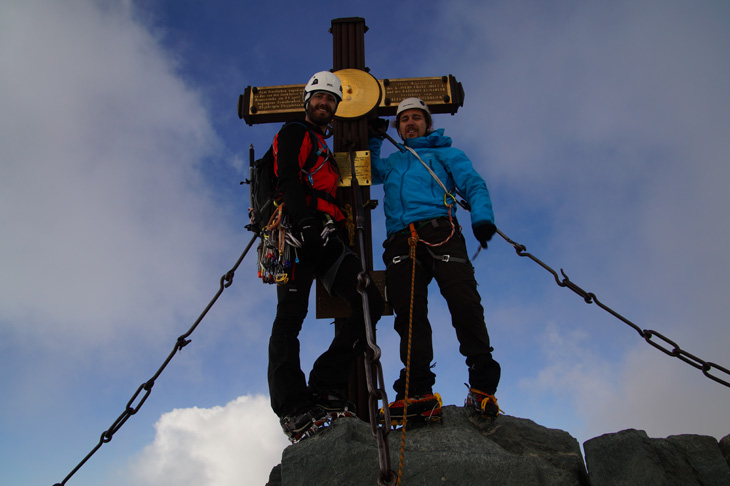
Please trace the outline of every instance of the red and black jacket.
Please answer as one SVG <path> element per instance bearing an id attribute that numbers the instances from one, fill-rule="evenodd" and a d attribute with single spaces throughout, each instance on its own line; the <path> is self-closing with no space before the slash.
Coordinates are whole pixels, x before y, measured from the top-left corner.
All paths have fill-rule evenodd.
<path id="1" fill-rule="evenodd" d="M 278 189 L 281 193 L 289 215 L 293 223 L 301 228 L 301 222 L 312 218 L 321 219 L 321 213 L 329 215 L 337 222 L 344 221 L 345 217 L 335 200 L 337 188 L 340 177 L 336 164 L 319 127 L 306 122 L 291 122 L 284 125 L 274 139 L 273 146 L 275 161 L 275 170 L 278 181 Z"/>

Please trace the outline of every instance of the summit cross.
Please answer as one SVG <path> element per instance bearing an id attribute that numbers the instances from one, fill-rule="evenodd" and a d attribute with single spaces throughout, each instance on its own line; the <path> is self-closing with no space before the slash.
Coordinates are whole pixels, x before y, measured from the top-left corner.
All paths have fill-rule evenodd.
<path id="1" fill-rule="evenodd" d="M 330 32 L 333 36 L 333 72 L 341 79 L 344 99 L 339 104 L 334 120 L 334 137 L 332 149 L 343 174 L 342 188 L 338 192 L 338 199 L 345 205 L 353 206 L 354 201 L 365 201 L 363 212 L 363 249 L 353 237 L 352 214 L 348 215 L 350 230 L 350 244 L 356 253 L 364 255 L 366 267 L 382 293 L 384 286 L 384 271 L 373 272 L 371 219 L 370 212 L 375 205 L 370 199 L 370 175 L 367 121 L 374 117 L 395 115 L 399 102 L 410 97 L 418 97 L 427 103 L 432 114 L 455 113 L 463 105 L 464 93 L 462 85 L 451 75 L 432 77 L 397 79 L 376 79 L 365 65 L 365 48 L 364 35 L 368 29 L 362 17 L 332 19 Z M 302 96 L 304 84 L 262 87 L 249 85 L 239 97 L 237 109 L 239 117 L 249 125 L 304 119 Z M 368 397 L 363 360 L 359 360 L 347 394 L 360 411 L 360 417 L 367 421 Z M 318 283 L 316 318 L 335 318 L 335 325 L 350 311 L 344 302 L 332 298 Z M 355 171 L 361 198 L 358 198 L 350 178 L 349 155 L 352 151 L 356 153 Z"/>

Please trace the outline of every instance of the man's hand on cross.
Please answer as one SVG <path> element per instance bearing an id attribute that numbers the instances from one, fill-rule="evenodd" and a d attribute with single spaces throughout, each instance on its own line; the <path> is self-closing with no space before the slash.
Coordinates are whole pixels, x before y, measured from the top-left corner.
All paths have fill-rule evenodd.
<path id="1" fill-rule="evenodd" d="M 382 138 L 387 131 L 389 123 L 388 120 L 381 118 L 373 118 L 368 121 L 368 132 L 370 135 Z"/>

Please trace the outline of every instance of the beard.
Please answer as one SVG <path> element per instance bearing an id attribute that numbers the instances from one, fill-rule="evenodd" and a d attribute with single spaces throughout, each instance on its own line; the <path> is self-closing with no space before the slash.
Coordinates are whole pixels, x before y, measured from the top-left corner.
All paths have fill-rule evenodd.
<path id="1" fill-rule="evenodd" d="M 334 112 L 332 112 L 328 106 L 324 105 L 314 106 L 311 102 L 306 111 L 307 116 L 310 121 L 316 125 L 321 126 L 326 126 L 333 120 L 334 116 Z M 325 113 L 321 113 L 317 110 L 322 107 L 328 111 Z"/>

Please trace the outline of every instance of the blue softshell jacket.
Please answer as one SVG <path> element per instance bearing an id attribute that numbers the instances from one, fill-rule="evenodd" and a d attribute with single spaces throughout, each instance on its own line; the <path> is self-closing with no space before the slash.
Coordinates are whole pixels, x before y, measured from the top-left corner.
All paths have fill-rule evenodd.
<path id="1" fill-rule="evenodd" d="M 372 137 L 368 140 L 371 153 L 372 175 L 372 184 L 384 184 L 384 211 L 386 218 L 386 231 L 389 236 L 394 233 L 407 227 L 410 223 L 448 215 L 448 209 L 444 202 L 444 191 L 417 158 L 407 150 L 397 151 L 385 158 L 380 158 L 383 139 Z M 424 136 L 406 140 L 405 144 L 415 150 L 424 162 L 428 164 L 433 171 L 453 195 L 455 187 L 471 206 L 471 220 L 473 227 L 489 222 L 494 223 L 494 215 L 488 189 L 484 180 L 475 170 L 470 160 L 463 151 L 452 147 L 452 139 L 444 134 L 444 129 L 438 129 Z M 457 204 L 451 207 L 452 215 L 456 216 Z"/>

